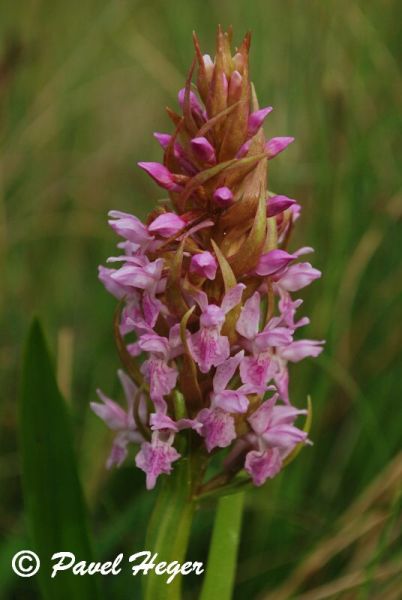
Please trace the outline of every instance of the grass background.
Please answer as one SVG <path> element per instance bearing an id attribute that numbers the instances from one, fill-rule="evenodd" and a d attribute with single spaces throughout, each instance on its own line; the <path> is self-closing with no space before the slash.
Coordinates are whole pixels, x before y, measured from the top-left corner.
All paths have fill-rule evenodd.
<path id="1" fill-rule="evenodd" d="M 271 104 L 276 108 L 266 124 L 267 135 L 295 135 L 296 143 L 271 165 L 269 188 L 301 200 L 304 210 L 292 247 L 311 243 L 316 249 L 314 263 L 325 275 L 303 294 L 305 312 L 313 317 L 307 336 L 327 339 L 326 351 L 319 359 L 292 367 L 292 398 L 301 406 L 310 392 L 314 404 L 313 448 L 305 450 L 294 464 L 270 484 L 248 495 L 237 578 L 236 598 L 296 598 L 399 599 L 402 587 L 400 492 L 402 476 L 401 433 L 401 364 L 399 360 L 402 280 L 400 221 L 402 205 L 400 170 L 400 141 L 402 81 L 399 50 L 402 9 L 396 0 L 261 1 L 129 0 L 3 1 L 0 8 L 0 270 L 1 383 L 0 534 L 0 597 L 20 600 L 39 598 L 33 581 L 14 578 L 9 561 L 13 549 L 27 546 L 18 457 L 16 400 L 22 344 L 33 312 L 42 316 L 55 357 L 60 385 L 71 407 L 82 480 L 90 508 L 98 555 L 103 558 L 143 548 L 144 525 L 155 495 L 144 492 L 143 477 L 131 464 L 109 475 L 103 468 L 111 437 L 87 409 L 98 385 L 111 395 L 118 392 L 115 374 L 118 362 L 114 349 L 111 323 L 115 303 L 97 281 L 96 266 L 111 254 L 116 240 L 106 224 L 107 210 L 114 208 L 144 216 L 160 196 L 157 187 L 135 166 L 138 160 L 159 160 L 160 153 L 151 133 L 170 127 L 163 107 L 173 105 L 192 58 L 191 31 L 196 28 L 205 51 L 213 52 L 215 26 L 233 24 L 237 42 L 248 28 L 252 30 L 251 73 L 262 105 Z M 193 560 L 205 560 L 213 512 L 211 505 L 198 514 L 189 555 Z M 138 581 L 121 576 L 105 582 L 108 598 L 121 599 L 139 597 Z M 197 579 L 189 584 L 188 598 L 197 598 Z"/>

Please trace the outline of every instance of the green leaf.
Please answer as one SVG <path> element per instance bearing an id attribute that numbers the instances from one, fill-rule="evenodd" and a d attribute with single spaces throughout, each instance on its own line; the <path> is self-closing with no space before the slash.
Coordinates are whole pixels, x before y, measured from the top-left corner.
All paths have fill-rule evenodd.
<path id="1" fill-rule="evenodd" d="M 88 562 L 92 560 L 83 495 L 78 477 L 69 420 L 65 405 L 57 386 L 51 361 L 42 330 L 38 321 L 34 319 L 29 333 L 23 365 L 20 405 L 20 430 L 22 461 L 22 480 L 27 519 L 32 541 L 32 549 L 40 556 L 41 568 L 36 576 L 43 596 L 47 600 L 96 600 L 99 596 L 96 578 L 88 576 L 75 576 L 69 571 L 59 572 L 55 578 L 51 578 L 51 557 L 55 552 L 68 551 L 74 553 L 77 561 L 84 560 Z"/>
<path id="2" fill-rule="evenodd" d="M 226 292 L 237 284 L 237 281 L 232 269 L 226 258 L 219 247 L 213 239 L 211 239 L 211 243 L 217 259 L 219 264 L 223 279 Z"/>
<path id="3" fill-rule="evenodd" d="M 181 287 L 182 273 L 182 268 L 184 249 L 186 238 L 184 238 L 177 250 L 172 263 L 166 287 L 166 301 L 171 312 L 181 319 L 188 309 L 186 302 L 184 300 Z"/>
<path id="4" fill-rule="evenodd" d="M 202 394 L 198 383 L 197 368 L 189 349 L 188 345 L 187 332 L 186 328 L 189 320 L 196 306 L 192 306 L 183 317 L 180 324 L 180 334 L 184 349 L 182 360 L 180 366 L 180 372 L 179 377 L 180 387 L 186 399 L 188 406 L 195 410 L 202 407 Z"/>
<path id="5" fill-rule="evenodd" d="M 238 252 L 230 257 L 229 263 L 235 275 L 240 276 L 252 270 L 257 264 L 263 248 L 266 237 L 267 224 L 266 213 L 266 201 L 264 195 L 261 193 L 253 225 L 247 238 Z"/>
<path id="6" fill-rule="evenodd" d="M 212 238 L 211 243 L 218 261 L 224 282 L 225 292 L 227 292 L 236 285 L 237 281 L 235 276 L 229 263 L 219 247 Z M 228 336 L 231 344 L 235 344 L 237 339 L 236 326 L 241 310 L 241 303 L 240 303 L 232 309 L 226 316 L 225 322 L 222 330 L 222 334 Z"/>
<path id="7" fill-rule="evenodd" d="M 233 495 L 225 496 L 219 500 L 208 558 L 208 563 L 200 600 L 228 600 L 232 599 L 237 562 L 237 552 L 240 539 L 242 515 L 245 496 L 244 492 Z"/>

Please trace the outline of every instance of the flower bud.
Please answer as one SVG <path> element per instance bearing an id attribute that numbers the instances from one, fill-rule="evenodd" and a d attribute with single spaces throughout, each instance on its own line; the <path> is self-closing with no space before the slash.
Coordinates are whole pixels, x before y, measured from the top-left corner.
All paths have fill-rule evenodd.
<path id="1" fill-rule="evenodd" d="M 288 265 L 295 257 L 287 252 L 280 249 L 275 249 L 262 255 L 256 268 L 255 271 L 258 275 L 263 276 L 268 276 L 278 272 Z"/>
<path id="2" fill-rule="evenodd" d="M 228 91 L 228 104 L 230 105 L 239 100 L 241 96 L 243 79 L 241 74 L 236 70 L 231 74 Z"/>
<path id="3" fill-rule="evenodd" d="M 200 253 L 193 256 L 190 263 L 190 272 L 202 277 L 206 277 L 206 278 L 211 280 L 215 279 L 217 268 L 217 263 L 215 258 L 210 252 L 207 251 Z"/>
<path id="4" fill-rule="evenodd" d="M 275 195 L 267 198 L 267 217 L 272 217 L 277 215 L 284 211 L 290 207 L 296 204 L 296 201 L 287 197 L 283 195 Z"/>
<path id="5" fill-rule="evenodd" d="M 252 143 L 252 141 L 251 139 L 247 141 L 241 146 L 236 155 L 236 158 L 240 158 L 238 159 L 245 157 L 248 153 Z"/>
<path id="6" fill-rule="evenodd" d="M 222 208 L 226 208 L 232 204 L 233 200 L 233 195 L 231 191 L 228 187 L 224 186 L 216 189 L 213 195 L 213 199 L 217 205 Z"/>
<path id="7" fill-rule="evenodd" d="M 263 108 L 250 114 L 248 121 L 248 136 L 253 137 L 261 127 L 265 119 L 268 115 L 273 109 L 269 106 L 270 107 Z"/>
<path id="8" fill-rule="evenodd" d="M 189 97 L 190 99 L 190 108 L 193 113 L 203 117 L 203 110 L 197 97 L 194 92 L 190 91 Z M 186 88 L 182 88 L 178 94 L 178 100 L 181 108 L 183 109 L 185 100 Z"/>
<path id="9" fill-rule="evenodd" d="M 181 187 L 176 183 L 172 173 L 163 165 L 159 163 L 153 162 L 139 162 L 138 165 L 150 175 L 159 186 L 166 189 L 170 191 L 180 191 Z"/>
<path id="10" fill-rule="evenodd" d="M 294 137 L 276 137 L 269 140 L 265 145 L 265 150 L 269 159 L 272 159 L 284 150 L 294 141 Z"/>
<path id="11" fill-rule="evenodd" d="M 163 213 L 154 220 L 151 223 L 148 227 L 148 231 L 152 233 L 156 233 L 163 237 L 169 237 L 173 235 L 182 229 L 186 226 L 186 222 L 178 215 L 174 213 Z"/>
<path id="12" fill-rule="evenodd" d="M 191 140 L 191 146 L 195 155 L 200 161 L 210 163 L 216 163 L 216 156 L 214 147 L 211 144 L 205 137 L 196 137 Z"/>

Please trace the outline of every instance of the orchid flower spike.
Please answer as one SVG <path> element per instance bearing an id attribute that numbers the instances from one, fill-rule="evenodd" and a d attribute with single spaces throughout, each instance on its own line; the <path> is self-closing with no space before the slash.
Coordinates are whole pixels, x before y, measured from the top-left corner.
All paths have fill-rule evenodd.
<path id="1" fill-rule="evenodd" d="M 193 474 L 197 493 L 212 485 L 205 480 L 209 453 L 217 454 L 225 447 L 226 459 L 216 459 L 222 470 L 220 482 L 247 475 L 257 487 L 281 471 L 294 449 L 310 443 L 306 432 L 295 422 L 307 412 L 293 406 L 290 365 L 308 357 L 317 357 L 323 350 L 323 340 L 299 339 L 299 329 L 309 324 L 309 317 L 296 314 L 302 302 L 297 293 L 322 275 L 311 263 L 299 260 L 313 248 L 290 249 L 290 237 L 302 209 L 299 203 L 284 195 L 266 191 L 267 162 L 280 154 L 295 140 L 289 136 L 265 138 L 264 123 L 273 107 L 260 108 L 249 75 L 250 35 L 246 36 L 232 56 L 231 34 L 218 29 L 216 57 L 203 53 L 195 35 L 196 64 L 178 95 L 178 112 L 167 110 L 174 124 L 171 132 L 154 134 L 164 154 L 159 162 L 141 162 L 137 165 L 164 191 L 165 199 L 143 222 L 130 213 L 114 210 L 109 212 L 109 224 L 118 237 L 118 252 L 107 260 L 109 266 L 99 266 L 99 280 L 119 302 L 114 330 L 120 357 L 128 372 L 118 372 L 127 399 L 125 408 L 98 390 L 100 401 L 91 403 L 92 411 L 116 434 L 106 466 L 119 466 L 127 459 L 144 472 L 146 489 L 152 489 L 161 477 L 167 477 L 180 461 L 196 451 L 203 455 L 203 467 Z M 128 459 L 131 445 L 136 449 L 136 456 Z"/>

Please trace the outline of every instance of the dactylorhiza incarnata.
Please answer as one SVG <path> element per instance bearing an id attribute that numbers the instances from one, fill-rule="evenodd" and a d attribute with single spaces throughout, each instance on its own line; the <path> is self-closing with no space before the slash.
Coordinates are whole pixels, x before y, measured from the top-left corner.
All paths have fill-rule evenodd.
<path id="1" fill-rule="evenodd" d="M 288 251 L 289 237 L 302 208 L 295 200 L 267 191 L 267 171 L 269 163 L 293 141 L 293 137 L 276 137 L 266 140 L 262 127 L 272 108 L 259 106 L 253 85 L 249 82 L 249 34 L 232 56 L 231 35 L 218 28 L 216 58 L 201 54 L 198 38 L 194 35 L 195 57 L 184 88 L 178 92 L 179 112 L 167 108 L 174 132 L 153 134 L 164 151 L 162 163 L 140 161 L 139 165 L 168 195 L 143 223 L 135 216 L 115 209 L 109 212 L 110 226 L 120 238 L 117 255 L 106 261 L 117 268 L 99 267 L 99 277 L 106 289 L 120 301 L 116 312 L 115 335 L 125 371 L 118 371 L 128 405 L 123 408 L 98 390 L 101 403 L 91 403 L 92 409 L 116 434 L 107 466 L 120 466 L 127 457 L 129 444 L 136 445 L 135 464 L 146 473 L 146 487 L 152 490 L 160 474 L 170 474 L 176 462 L 194 452 L 205 454 L 204 466 L 220 452 L 222 473 L 214 480 L 227 482 L 241 473 L 258 486 L 278 474 L 297 448 L 309 442 L 308 433 L 295 425 L 296 419 L 308 412 L 294 407 L 290 401 L 288 364 L 321 354 L 323 341 L 299 338 L 297 330 L 309 323 L 308 317 L 296 318 L 296 313 L 303 301 L 292 296 L 322 274 L 302 257 L 314 251 L 309 247 Z"/>

